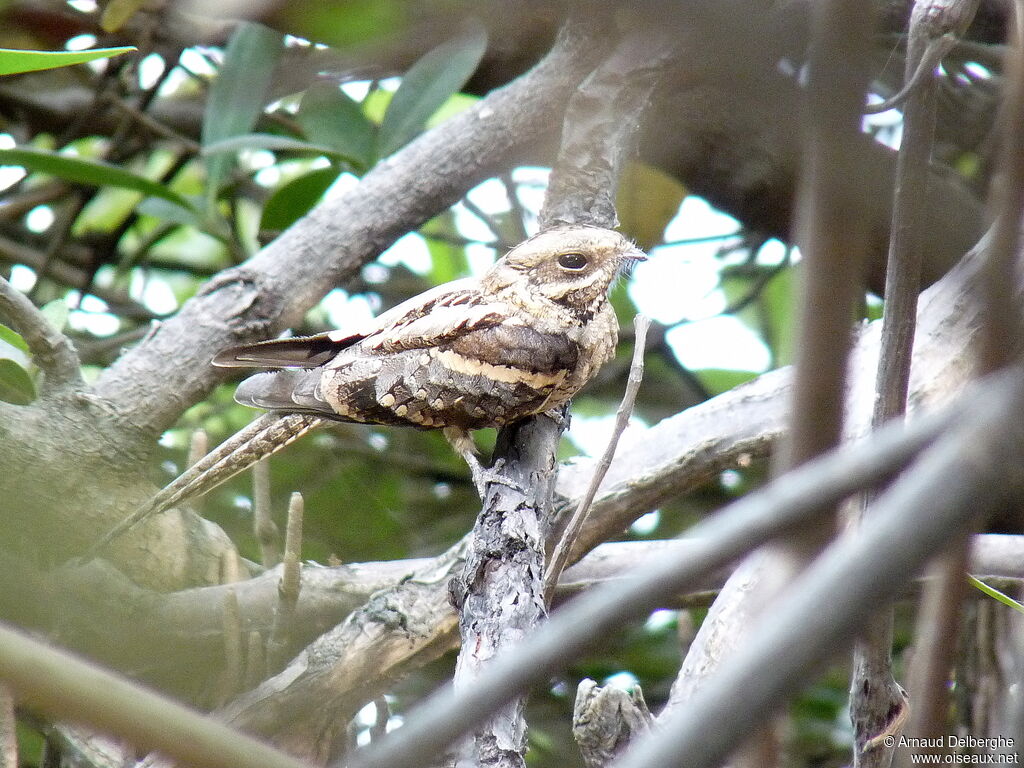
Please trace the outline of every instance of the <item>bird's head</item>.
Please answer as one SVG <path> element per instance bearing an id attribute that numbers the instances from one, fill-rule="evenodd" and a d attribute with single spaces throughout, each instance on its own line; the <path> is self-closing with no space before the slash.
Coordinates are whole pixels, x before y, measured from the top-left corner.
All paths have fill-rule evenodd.
<path id="1" fill-rule="evenodd" d="M 635 263 L 647 259 L 646 255 L 622 235 L 612 230 L 594 227 L 562 227 L 545 231 L 516 246 L 494 265 L 482 279 L 484 286 L 495 291 L 516 283 L 525 284 L 531 291 L 578 314 L 593 314 L 607 298 L 608 292 L 617 278 L 630 270 Z"/>

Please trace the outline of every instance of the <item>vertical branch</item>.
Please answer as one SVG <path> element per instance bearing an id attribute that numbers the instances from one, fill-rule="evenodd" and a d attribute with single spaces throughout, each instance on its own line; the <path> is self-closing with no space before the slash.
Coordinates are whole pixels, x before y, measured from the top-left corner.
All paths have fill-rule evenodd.
<path id="1" fill-rule="evenodd" d="M 252 466 L 253 512 L 253 530 L 260 547 L 261 557 L 261 564 L 266 568 L 272 568 L 282 560 L 278 543 L 279 530 L 271 515 L 269 460 L 263 459 Z"/>
<path id="2" fill-rule="evenodd" d="M 1003 366 L 1020 352 L 1021 313 L 1015 294 L 1015 269 L 1020 243 L 1021 212 L 1024 205 L 1024 93 L 1024 3 L 1018 0 L 1012 4 L 1014 12 L 1006 75 L 1007 91 L 999 113 L 998 124 L 1003 131 L 999 167 L 1004 170 L 993 178 L 989 204 L 995 217 L 983 275 L 984 285 L 985 322 L 982 351 L 982 369 L 988 371 Z"/>
<path id="3" fill-rule="evenodd" d="M 301 590 L 301 552 L 303 529 L 304 501 L 301 493 L 295 492 L 291 495 L 289 504 L 281 579 L 278 588 L 278 601 L 275 609 L 268 647 L 268 669 L 275 674 L 286 664 L 289 645 L 290 630 Z"/>
<path id="4" fill-rule="evenodd" d="M 501 480 L 487 484 L 483 508 L 475 525 L 463 575 L 452 586 L 453 601 L 459 609 L 462 644 L 454 680 L 456 688 L 465 689 L 474 683 L 489 660 L 501 650 L 519 643 L 545 617 L 544 582 L 547 523 L 555 466 L 555 452 L 566 421 L 563 410 L 562 418 L 535 417 L 500 430 L 494 457 Z M 660 71 L 673 52 L 668 34 L 647 29 L 626 34 L 610 57 L 588 76 L 568 104 L 561 145 L 540 217 L 541 230 L 568 224 L 614 227 L 617 222 L 614 205 L 619 169 L 631 146 L 637 115 L 643 111 Z M 524 700 L 520 696 L 475 730 L 469 743 L 475 765 L 521 767 L 526 746 L 526 725 L 523 715 Z M 609 19 L 591 20 L 587 26 L 590 46 L 600 46 L 610 30 L 597 28 Z"/>
<path id="5" fill-rule="evenodd" d="M 868 236 L 865 222 L 857 214 L 865 193 L 863 157 L 868 139 L 860 132 L 861 113 L 868 82 L 868 53 L 873 20 L 869 9 L 854 0 L 829 0 L 813 5 L 811 45 L 804 107 L 805 145 L 798 195 L 796 237 L 804 260 L 800 301 L 796 370 L 790 406 L 790 432 L 776 456 L 776 475 L 796 467 L 838 443 L 842 430 L 846 372 L 855 309 L 862 294 L 862 269 Z M 751 624 L 772 618 L 769 607 L 785 584 L 820 550 L 835 530 L 835 511 L 792 533 L 787 539 L 746 559 L 721 590 L 688 653 L 659 722 L 666 723 L 690 706 L 689 702 L 726 659 L 757 637 Z M 738 765 L 762 765 L 764 739 L 756 739 L 737 756 Z"/>
<path id="6" fill-rule="evenodd" d="M 977 3 L 972 0 L 918 0 L 911 15 L 905 78 L 910 90 L 904 114 L 903 138 L 898 156 L 890 246 L 888 256 L 879 363 L 877 369 L 872 424 L 874 429 L 905 414 L 921 277 L 923 216 L 936 113 L 936 88 L 929 50 L 945 50 L 950 32 L 962 32 L 972 20 Z M 894 751 L 885 745 L 884 736 L 897 733 L 906 718 L 906 697 L 892 675 L 893 611 L 887 610 L 871 621 L 862 638 L 854 645 L 850 708 L 855 734 L 854 765 L 869 768 L 888 768 Z M 864 507 L 871 503 L 871 493 L 864 497 Z"/>
<path id="7" fill-rule="evenodd" d="M 978 372 L 987 373 L 1007 365 L 1016 359 L 1021 352 L 1022 318 L 1015 293 L 1022 210 L 1024 206 L 1024 35 L 1021 28 L 1024 21 L 1024 5 L 1019 0 L 1013 4 L 1013 21 L 1010 26 L 1006 74 L 1006 91 L 997 122 L 1001 130 L 1000 167 L 1003 171 L 993 179 L 989 204 L 994 218 L 990 244 L 982 272 L 982 300 L 985 310 Z M 965 532 L 946 557 L 937 563 L 929 580 L 917 628 L 918 646 L 910 673 L 911 691 L 914 700 L 908 732 L 914 736 L 929 737 L 946 733 L 947 685 L 953 655 L 960 599 L 965 589 L 964 576 L 967 557 L 967 537 Z M 909 755 L 901 754 L 901 765 L 909 765 Z"/>

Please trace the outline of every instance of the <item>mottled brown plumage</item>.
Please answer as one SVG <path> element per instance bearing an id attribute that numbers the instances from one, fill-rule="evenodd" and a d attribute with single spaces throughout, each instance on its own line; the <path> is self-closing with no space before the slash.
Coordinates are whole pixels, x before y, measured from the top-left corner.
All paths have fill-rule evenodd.
<path id="1" fill-rule="evenodd" d="M 557 407 L 573 396 L 614 353 L 618 323 L 607 300 L 609 287 L 623 270 L 644 256 L 617 232 L 582 227 L 547 231 L 514 248 L 479 279 L 465 279 L 446 284 L 406 301 L 355 332 L 337 332 L 301 339 L 274 340 L 227 350 L 215 358 L 215 365 L 294 367 L 300 368 L 258 374 L 240 384 L 235 396 L 240 403 L 275 411 L 301 412 L 341 421 L 446 429 L 449 436 L 462 439 L 469 430 L 499 426 Z"/>
<path id="2" fill-rule="evenodd" d="M 512 249 L 481 277 L 458 280 L 433 288 L 393 308 L 361 328 L 301 338 L 278 339 L 232 348 L 218 354 L 213 363 L 219 366 L 279 369 L 253 375 L 238 386 L 236 401 L 271 412 L 204 458 L 104 537 L 90 552 L 94 553 L 142 519 L 188 498 L 205 492 L 327 420 L 440 429 L 469 463 L 479 486 L 482 472 L 472 455 L 471 430 L 501 426 L 564 404 L 613 356 L 617 340 L 617 322 L 607 295 L 616 278 L 645 255 L 617 232 L 588 226 L 547 230 Z"/>

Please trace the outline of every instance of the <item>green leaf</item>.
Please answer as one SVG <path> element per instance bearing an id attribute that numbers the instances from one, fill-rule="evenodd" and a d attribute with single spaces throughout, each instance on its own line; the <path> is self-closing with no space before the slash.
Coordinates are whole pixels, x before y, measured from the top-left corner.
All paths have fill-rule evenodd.
<path id="1" fill-rule="evenodd" d="M 319 155 L 334 155 L 338 153 L 329 146 L 310 143 L 303 140 L 281 135 L 260 133 L 247 133 L 214 142 L 203 148 L 201 154 L 208 157 L 221 153 L 236 153 L 243 150 L 258 150 L 307 152 Z"/>
<path id="2" fill-rule="evenodd" d="M 35 388 L 29 373 L 21 366 L 13 360 L 5 358 L 0 358 L 0 401 L 6 402 L 18 405 L 29 405 L 35 398 Z"/>
<path id="3" fill-rule="evenodd" d="M 430 116 L 463 87 L 477 67 L 486 49 L 487 40 L 485 31 L 480 27 L 469 34 L 448 42 L 430 51 L 415 63 L 404 76 L 387 109 L 380 128 L 378 156 L 385 157 L 400 149 L 419 133 Z"/>
<path id="4" fill-rule="evenodd" d="M 3 342 L 24 354 L 29 354 L 29 348 L 23 337 L 12 329 L 4 325 L 0 324 L 0 357 L 5 357 L 9 356 L 4 353 Z"/>
<path id="5" fill-rule="evenodd" d="M 120 55 L 137 49 L 131 45 L 82 51 L 62 51 L 56 52 L 28 50 L 0 49 L 0 75 L 6 75 L 64 67 L 99 59 Z"/>
<path id="6" fill-rule="evenodd" d="M 353 100 L 334 83 L 320 82 L 311 86 L 302 97 L 296 118 L 310 142 L 330 147 L 337 153 L 354 162 L 363 170 L 372 165 L 376 134 L 376 128 L 363 113 L 361 105 Z"/>
<path id="7" fill-rule="evenodd" d="M 70 309 L 66 298 L 58 298 L 43 305 L 39 310 L 47 320 L 56 330 L 61 331 L 64 329 L 67 323 Z"/>
<path id="8" fill-rule="evenodd" d="M 16 149 L 0 149 L 0 165 L 20 166 L 29 171 L 48 174 L 76 183 L 99 187 L 112 186 L 133 190 L 147 195 L 164 199 L 188 210 L 193 210 L 187 199 L 163 185 L 117 166 L 97 161 L 68 156 L 42 150 L 20 148 Z"/>
<path id="9" fill-rule="evenodd" d="M 204 115 L 201 144 L 205 148 L 230 138 L 250 133 L 264 108 L 275 68 L 283 47 L 282 35 L 253 22 L 243 22 L 236 30 L 229 41 L 222 66 L 212 84 Z M 225 153 L 218 153 L 207 158 L 208 196 L 212 200 L 231 169 L 234 159 Z"/>
<path id="10" fill-rule="evenodd" d="M 970 584 L 988 596 L 1019 612 L 1024 613 L 1024 605 L 1005 594 L 974 577 L 968 574 L 967 578 Z"/>
<path id="11" fill-rule="evenodd" d="M 332 166 L 315 170 L 289 181 L 276 190 L 266 203 L 263 210 L 260 226 L 260 230 L 281 230 L 285 229 L 310 210 L 318 201 L 338 176 L 341 171 L 336 167 Z"/>
<path id="12" fill-rule="evenodd" d="M 694 372 L 704 388 L 713 395 L 720 394 L 755 378 L 760 374 L 749 371 L 725 369 L 702 369 Z"/>

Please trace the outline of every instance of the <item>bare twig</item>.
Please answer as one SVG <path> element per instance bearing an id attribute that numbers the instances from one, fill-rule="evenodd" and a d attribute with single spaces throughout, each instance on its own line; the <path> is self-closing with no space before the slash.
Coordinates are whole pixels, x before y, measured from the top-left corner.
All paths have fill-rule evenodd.
<path id="1" fill-rule="evenodd" d="M 5 279 L 0 276 L 0 316 L 22 335 L 31 352 L 36 363 L 46 373 L 45 388 L 51 390 L 67 387 L 77 388 L 82 385 L 79 359 L 72 343 L 65 335 L 57 331 L 25 295 L 18 291 Z"/>
<path id="2" fill-rule="evenodd" d="M 934 132 L 936 109 L 936 89 L 933 77 L 934 67 L 956 39 L 949 29 L 963 30 L 974 16 L 975 0 L 940 2 L 920 0 L 913 6 L 906 64 L 908 101 L 904 116 L 904 132 L 898 158 L 879 357 L 872 414 L 873 427 L 905 415 L 921 279 L 923 211 Z M 850 692 L 850 710 L 855 732 L 854 765 L 860 768 L 888 768 L 894 753 L 883 738 L 906 720 L 906 695 L 893 677 L 891 661 L 893 618 L 891 611 L 883 611 L 870 622 L 862 638 L 855 642 Z"/>
<path id="3" fill-rule="evenodd" d="M 241 691 L 245 672 L 242 620 L 237 595 L 234 589 L 229 589 L 225 594 L 223 617 L 223 628 L 224 650 L 226 662 L 220 683 L 217 698 L 219 703 L 229 700 Z"/>
<path id="4" fill-rule="evenodd" d="M 291 634 L 290 629 L 293 623 L 301 588 L 301 555 L 304 502 L 301 494 L 295 491 L 290 498 L 288 512 L 282 572 L 278 588 L 278 595 L 268 647 L 268 658 L 270 670 L 275 673 L 281 669 L 287 660 L 286 656 Z"/>
<path id="5" fill-rule="evenodd" d="M 635 334 L 634 349 L 626 390 L 616 414 L 613 430 L 605 450 L 595 468 L 592 480 L 561 535 L 551 557 L 545 576 L 545 601 L 550 604 L 560 576 L 568 562 L 571 549 L 577 538 L 602 481 L 610 468 L 619 441 L 629 422 L 643 376 L 645 343 L 650 321 L 646 316 L 639 314 L 634 319 Z"/>
<path id="6" fill-rule="evenodd" d="M 274 523 L 271 512 L 269 460 L 264 459 L 254 464 L 252 468 L 253 508 L 253 532 L 259 544 L 261 555 L 261 564 L 266 568 L 275 567 L 281 560 L 278 526 Z"/>
<path id="7" fill-rule="evenodd" d="M 1013 275 L 1020 245 L 1021 212 L 1024 207 L 1024 143 L 1020 140 L 1024 122 L 1024 9 L 1020 2 L 1014 2 L 1014 24 L 1010 25 L 1013 43 L 1008 54 L 1006 81 L 1006 95 L 998 117 L 998 124 L 1002 131 L 999 167 L 1003 170 L 993 177 L 990 203 L 994 219 L 988 256 L 985 263 L 984 284 L 985 323 L 982 341 L 981 364 L 983 370 L 990 371 L 1004 365 L 1020 353 L 1022 320 L 1020 306 L 1015 296 Z"/>
<path id="8" fill-rule="evenodd" d="M 951 665 L 957 646 L 960 610 L 967 584 L 966 573 L 968 565 L 966 538 L 958 538 L 948 553 L 934 562 L 929 570 L 924 589 L 924 595 L 915 633 L 916 639 L 909 677 L 909 687 L 913 702 L 907 733 L 913 737 L 934 738 L 948 733 L 948 714 L 949 710 L 948 689 Z M 912 764 L 906 750 L 899 750 L 898 764 L 907 768 Z M 915 750 L 915 752 L 932 752 L 940 755 L 949 751 L 940 747 L 936 749 Z"/>

